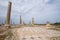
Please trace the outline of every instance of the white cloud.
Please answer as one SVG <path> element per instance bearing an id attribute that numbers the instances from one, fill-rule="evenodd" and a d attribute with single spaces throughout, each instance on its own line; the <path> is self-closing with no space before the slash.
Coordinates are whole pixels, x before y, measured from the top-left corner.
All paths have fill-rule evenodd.
<path id="1" fill-rule="evenodd" d="M 8 4 L 8 0 L 7 1 L 1 0 L 0 1 L 0 5 L 3 6 L 7 6 Z"/>
<path id="2" fill-rule="evenodd" d="M 18 20 L 19 17 L 19 15 L 22 15 L 23 19 L 26 20 L 30 21 L 33 16 L 35 18 L 36 23 L 45 23 L 46 21 L 56 22 L 57 20 L 59 21 L 58 19 L 59 19 L 59 14 L 60 14 L 60 11 L 59 10 L 60 10 L 60 1 L 59 0 L 18 0 L 18 1 L 17 0 L 9 0 L 12 1 L 12 16 L 14 18 L 15 17 L 16 20 Z M 8 3 L 7 1 L 4 1 L 4 3 L 2 3 L 0 5 L 7 6 Z M 6 3 L 5 5 L 4 3 Z M 52 19 L 54 19 L 53 21 Z M 3 2 L 3 1 L 2 1 Z"/>
<path id="3" fill-rule="evenodd" d="M 44 0 L 44 3 L 47 3 L 51 1 L 52 0 Z"/>

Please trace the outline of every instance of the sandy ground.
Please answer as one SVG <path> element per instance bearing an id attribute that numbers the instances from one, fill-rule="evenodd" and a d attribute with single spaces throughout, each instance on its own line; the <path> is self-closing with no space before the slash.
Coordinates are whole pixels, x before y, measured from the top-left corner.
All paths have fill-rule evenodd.
<path id="1" fill-rule="evenodd" d="M 16 26 L 15 28 L 10 29 L 11 30 L 6 33 L 7 35 L 0 35 L 0 40 L 5 40 L 4 38 L 7 38 L 6 40 L 10 39 L 10 40 L 48 40 L 48 38 L 50 38 L 50 37 L 59 37 L 60 38 L 60 28 L 51 28 L 51 27 L 41 26 L 39 27 L 39 26 L 35 26 L 35 27 L 30 26 L 30 27 L 28 26 L 26 27 L 26 26 L 22 26 L 22 27 L 19 26 L 19 27 Z M 7 30 L 5 30 L 5 33 Z M 12 34 L 9 33 L 11 32 Z M 9 38 L 10 35 L 10 38 Z M 58 29 L 58 30 L 57 29 Z M 12 34 L 13 34 L 13 35 Z M 9 36 L 8 35 L 9 35 Z M 7 36 L 8 36 L 8 37 Z"/>

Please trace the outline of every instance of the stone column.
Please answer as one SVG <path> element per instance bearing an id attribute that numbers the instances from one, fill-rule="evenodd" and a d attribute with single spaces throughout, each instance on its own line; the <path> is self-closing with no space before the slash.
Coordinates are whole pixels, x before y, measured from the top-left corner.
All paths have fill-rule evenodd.
<path id="1" fill-rule="evenodd" d="M 20 15 L 20 24 L 22 24 L 22 19 Z"/>
<path id="2" fill-rule="evenodd" d="M 6 17 L 6 21 L 5 25 L 6 27 L 10 27 L 10 19 L 11 11 L 11 7 L 12 3 L 10 2 L 9 1 L 8 7 L 7 16 Z"/>
<path id="3" fill-rule="evenodd" d="M 32 18 L 32 26 L 34 26 L 34 18 Z"/>
<path id="4" fill-rule="evenodd" d="M 51 26 L 49 21 L 47 21 L 46 26 L 49 27 Z"/>
<path id="5" fill-rule="evenodd" d="M 23 25 L 22 18 L 20 15 L 20 25 Z"/>

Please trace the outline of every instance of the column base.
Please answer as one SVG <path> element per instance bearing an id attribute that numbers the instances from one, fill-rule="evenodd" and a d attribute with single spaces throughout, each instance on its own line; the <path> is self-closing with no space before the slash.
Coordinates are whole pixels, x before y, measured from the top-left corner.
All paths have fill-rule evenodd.
<path id="1" fill-rule="evenodd" d="M 11 28 L 9 24 L 7 24 L 3 25 L 7 28 Z"/>
<path id="2" fill-rule="evenodd" d="M 50 24 L 46 24 L 46 27 L 49 28 L 52 26 Z"/>
<path id="3" fill-rule="evenodd" d="M 34 24 L 30 24 L 33 26 L 34 26 Z"/>
<path id="4" fill-rule="evenodd" d="M 25 25 L 23 24 L 19 24 L 20 27 Z"/>

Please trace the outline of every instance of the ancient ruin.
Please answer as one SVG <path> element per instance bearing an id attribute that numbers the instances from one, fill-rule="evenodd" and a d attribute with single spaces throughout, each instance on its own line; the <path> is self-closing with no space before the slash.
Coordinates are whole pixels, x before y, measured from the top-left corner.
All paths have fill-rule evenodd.
<path id="1" fill-rule="evenodd" d="M 19 27 L 15 25 L 11 26 L 13 25 L 10 25 L 10 21 L 11 11 L 11 7 L 12 3 L 10 1 L 8 5 L 8 10 L 6 20 L 6 22 L 4 26 L 5 27 L 7 28 L 8 26 L 8 29 L 2 32 L 1 31 L 5 29 L 1 28 L 0 29 L 0 40 L 60 40 L 60 28 L 55 27 L 54 25 L 52 26 L 51 24 L 51 27 L 49 22 L 46 23 L 48 24 L 43 25 L 43 23 L 41 27 L 41 25 L 35 25 L 34 22 L 34 18 L 32 18 L 32 26 L 28 25 L 24 25 L 21 27 L 20 27 L 22 24 L 22 19 L 20 15 L 20 22 Z M 45 28 L 48 27 L 50 28 Z M 33 28 L 33 26 L 34 26 L 34 27 Z"/>

